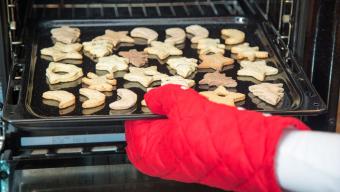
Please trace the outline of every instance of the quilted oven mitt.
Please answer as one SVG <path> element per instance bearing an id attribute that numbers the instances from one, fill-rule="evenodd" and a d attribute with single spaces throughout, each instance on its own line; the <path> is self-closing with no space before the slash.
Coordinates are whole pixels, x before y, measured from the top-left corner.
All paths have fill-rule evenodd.
<path id="1" fill-rule="evenodd" d="M 271 116 L 264 116 L 262 113 L 240 109 L 219 104 L 212 103 L 192 89 L 183 89 L 177 85 L 167 85 L 154 89 L 145 94 L 145 100 L 148 106 L 153 113 L 165 115 L 166 119 L 129 121 L 125 122 L 127 145 L 127 155 L 134 166 L 145 174 L 166 179 L 190 183 L 198 183 L 226 190 L 241 191 L 268 191 L 272 192 L 281 190 L 277 182 L 274 170 L 274 162 L 276 149 L 281 135 L 284 129 L 294 127 L 301 130 L 308 130 L 309 128 L 297 119 L 289 117 Z"/>

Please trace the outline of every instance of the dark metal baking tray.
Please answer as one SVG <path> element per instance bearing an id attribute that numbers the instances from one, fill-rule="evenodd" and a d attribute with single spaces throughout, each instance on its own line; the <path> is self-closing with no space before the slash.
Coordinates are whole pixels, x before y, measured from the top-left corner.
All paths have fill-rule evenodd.
<path id="1" fill-rule="evenodd" d="M 74 86 L 69 83 L 51 86 L 47 83 L 45 73 L 49 61 L 42 59 L 39 52 L 43 48 L 53 46 L 50 33 L 50 29 L 64 25 L 78 27 L 81 31 L 81 42 L 88 41 L 104 33 L 105 29 L 109 29 L 117 31 L 124 30 L 131 31 L 134 27 L 141 26 L 152 28 L 158 32 L 160 42 L 165 40 L 165 28 L 176 27 L 184 28 L 189 25 L 199 24 L 209 29 L 211 38 L 221 38 L 220 32 L 222 28 L 236 28 L 246 32 L 246 41 L 253 46 L 259 46 L 261 50 L 265 50 L 269 52 L 268 64 L 279 69 L 279 74 L 267 77 L 264 82 L 279 83 L 284 83 L 285 96 L 278 105 L 272 106 L 263 102 L 249 93 L 248 87 L 259 82 L 250 77 L 237 77 L 236 73 L 240 66 L 238 62 L 224 70 L 225 74 L 237 80 L 238 86 L 233 90 L 246 94 L 246 100 L 235 104 L 247 109 L 276 114 L 287 115 L 309 115 L 322 113 L 326 108 L 324 103 L 311 85 L 299 66 L 294 62 L 294 70 L 286 63 L 287 59 L 280 56 L 279 50 L 267 30 L 265 23 L 260 23 L 244 17 L 222 17 L 218 18 L 207 18 L 145 19 L 96 20 L 57 20 L 41 22 L 36 26 L 31 39 L 30 50 L 25 67 L 20 89 L 18 102 L 14 104 L 6 103 L 4 114 L 4 120 L 10 123 L 23 126 L 55 126 L 51 123 L 62 125 L 74 124 L 78 125 L 82 123 L 112 122 L 118 120 L 136 119 L 159 118 L 163 117 L 144 110 L 140 104 L 146 89 L 137 83 L 129 82 L 121 78 L 121 71 L 117 75 L 117 88 L 129 88 L 138 94 L 138 100 L 137 105 L 134 109 L 122 111 L 113 111 L 109 109 L 108 104 L 118 99 L 114 90 L 111 96 L 107 96 L 106 105 L 89 115 L 89 110 L 82 109 L 78 91 L 82 87 L 81 83 Z M 61 88 L 57 86 L 60 86 L 76 95 L 77 101 L 74 109 L 65 115 L 56 107 L 45 105 L 41 97 L 42 93 L 48 90 Z M 185 57 L 198 58 L 197 50 L 192 48 L 191 40 L 187 39 L 181 47 Z M 95 72 L 95 62 L 85 55 L 81 66 L 84 73 Z M 173 75 L 166 65 L 157 59 L 149 59 L 148 66 L 156 65 L 159 71 L 169 75 Z M 201 80 L 206 71 L 199 71 L 192 77 L 197 83 L 193 88 L 199 91 L 207 90 L 205 86 L 198 85 L 198 81 Z M 121 46 L 112 53 L 116 54 L 120 51 L 132 49 L 142 50 L 148 45 L 134 45 L 130 46 Z M 230 51 L 226 50 L 225 56 L 231 56 Z M 16 83 L 12 83 L 13 88 Z"/>

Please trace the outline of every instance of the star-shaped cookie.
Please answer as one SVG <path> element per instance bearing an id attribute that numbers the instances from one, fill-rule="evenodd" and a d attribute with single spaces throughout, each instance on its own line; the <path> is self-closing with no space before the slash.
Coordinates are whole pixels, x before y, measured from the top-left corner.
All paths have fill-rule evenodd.
<path id="1" fill-rule="evenodd" d="M 173 55 L 181 55 L 184 53 L 179 49 L 177 48 L 173 45 L 169 43 L 166 43 L 158 41 L 152 41 L 151 43 L 151 47 L 148 47 L 143 50 L 149 54 L 157 55 L 161 60 L 165 59 L 170 56 Z"/>
<path id="2" fill-rule="evenodd" d="M 89 53 L 92 56 L 96 58 L 100 58 L 111 54 L 112 52 L 113 47 L 114 47 L 111 41 L 102 39 L 103 40 L 97 39 L 98 40 L 93 39 L 92 41 L 86 42 L 82 42 L 84 51 Z"/>
<path id="3" fill-rule="evenodd" d="M 196 69 L 198 60 L 193 58 L 179 57 L 177 58 L 170 58 L 167 60 L 167 64 L 173 69 L 175 69 L 177 74 L 185 78 L 192 74 Z"/>
<path id="4" fill-rule="evenodd" d="M 46 48 L 44 48 L 40 50 L 41 55 L 51 56 L 52 61 L 60 61 L 66 59 L 82 59 L 82 54 L 79 53 L 80 49 L 81 51 L 82 45 L 79 43 L 69 44 L 65 44 L 58 42 L 56 42 L 54 46 Z"/>
<path id="5" fill-rule="evenodd" d="M 161 79 L 161 84 L 162 86 L 168 84 L 175 84 L 180 85 L 186 87 L 191 87 L 195 85 L 195 81 L 190 79 L 186 79 L 180 76 L 167 76 L 169 77 L 165 77 Z"/>
<path id="6" fill-rule="evenodd" d="M 147 87 L 152 83 L 155 81 L 158 81 L 165 77 L 169 76 L 168 75 L 161 73 L 157 71 L 157 66 L 152 66 L 145 68 L 129 67 L 129 73 L 125 74 L 123 78 L 129 81 L 139 82 L 139 83 L 145 87 Z"/>
<path id="7" fill-rule="evenodd" d="M 102 75 L 104 76 L 99 76 L 91 72 L 90 71 L 87 75 L 87 77 L 82 78 L 82 82 L 85 84 L 87 84 L 89 89 L 93 89 L 99 91 L 112 91 L 114 87 L 112 86 L 115 85 L 117 83 L 112 74 Z"/>
<path id="8" fill-rule="evenodd" d="M 233 79 L 230 77 L 228 77 L 224 74 L 220 73 L 217 71 L 213 72 L 215 73 L 206 73 L 203 78 L 203 79 L 199 81 L 199 84 L 206 84 L 210 86 L 220 86 L 231 87 L 235 87 L 237 86 L 237 82 Z"/>
<path id="9" fill-rule="evenodd" d="M 198 92 L 202 95 L 206 97 L 211 101 L 220 104 L 222 104 L 230 106 L 235 106 L 235 102 L 237 102 L 241 101 L 245 99 L 245 95 L 241 93 L 234 92 L 228 91 L 225 87 L 221 86 L 219 86 L 213 91 L 208 91 Z"/>
<path id="10" fill-rule="evenodd" d="M 263 58 L 268 58 L 268 52 L 264 51 L 259 51 L 259 47 L 250 47 L 249 43 L 244 43 L 239 45 L 238 45 L 231 48 L 231 53 L 237 54 L 236 55 L 237 59 L 242 59 L 246 58 L 251 61 L 254 61 L 256 57 L 257 58 L 260 58 L 265 59 Z"/>
<path id="11" fill-rule="evenodd" d="M 109 73 L 113 73 L 117 71 L 123 71 L 128 69 L 128 64 L 129 60 L 125 58 L 117 56 L 118 55 L 110 55 L 112 56 L 102 57 L 98 59 L 98 63 L 96 65 L 96 70 L 108 71 Z"/>
<path id="12" fill-rule="evenodd" d="M 105 30 L 105 34 L 101 36 L 96 37 L 95 40 L 109 40 L 113 45 L 115 48 L 119 43 L 123 42 L 128 43 L 134 43 L 134 39 L 132 37 L 128 36 L 128 31 L 119 31 Z"/>
<path id="13" fill-rule="evenodd" d="M 198 42 L 197 49 L 199 49 L 199 54 L 217 53 L 224 54 L 225 50 L 225 46 L 224 44 L 220 44 L 220 40 L 219 39 L 205 38 L 204 39 L 200 39 Z"/>
<path id="14" fill-rule="evenodd" d="M 234 60 L 230 58 L 226 57 L 225 57 L 221 54 L 216 53 L 218 54 L 204 55 L 200 55 L 200 57 L 199 57 L 202 61 L 203 62 L 198 65 L 198 68 L 203 68 L 205 69 L 210 68 L 214 69 L 218 71 L 222 71 L 224 66 L 233 64 L 234 62 Z"/>
<path id="15" fill-rule="evenodd" d="M 147 63 L 148 59 L 148 55 L 144 51 L 140 51 L 140 52 L 135 49 L 132 49 L 128 51 L 120 51 L 118 54 L 123 57 L 129 59 L 129 62 L 133 65 L 137 67 L 141 67 L 145 65 Z"/>
<path id="16" fill-rule="evenodd" d="M 253 62 L 249 61 L 242 61 L 240 62 L 241 68 L 237 73 L 237 75 L 242 76 L 248 76 L 253 77 L 258 80 L 261 81 L 263 81 L 266 75 L 274 75 L 278 73 L 278 69 L 274 68 L 275 67 L 268 66 L 266 65 L 266 61 L 262 60 L 263 61 L 257 61 Z"/>

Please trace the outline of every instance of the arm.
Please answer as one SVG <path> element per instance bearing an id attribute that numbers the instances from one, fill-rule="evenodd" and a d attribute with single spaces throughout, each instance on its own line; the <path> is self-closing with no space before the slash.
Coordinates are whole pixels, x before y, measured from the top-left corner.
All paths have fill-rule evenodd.
<path id="1" fill-rule="evenodd" d="M 276 157 L 276 172 L 279 184 L 284 189 L 291 191 L 313 191 L 317 192 L 322 191 L 339 191 L 340 187 L 340 134 L 317 132 L 304 132 L 293 130 L 288 130 L 281 139 Z"/>

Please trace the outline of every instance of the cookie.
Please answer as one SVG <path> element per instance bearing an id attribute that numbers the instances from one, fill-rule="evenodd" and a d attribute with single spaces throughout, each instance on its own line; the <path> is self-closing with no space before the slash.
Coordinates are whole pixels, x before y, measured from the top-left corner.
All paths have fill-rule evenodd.
<path id="1" fill-rule="evenodd" d="M 91 89 L 99 91 L 111 91 L 115 88 L 113 86 L 117 84 L 117 82 L 114 78 L 112 74 L 102 75 L 104 76 L 99 76 L 91 72 L 90 71 L 87 75 L 87 77 L 82 78 L 82 82 L 87 85 L 88 85 L 88 88 Z"/>
<path id="2" fill-rule="evenodd" d="M 79 91 L 80 94 L 86 97 L 87 97 L 88 100 L 87 100 L 82 103 L 82 107 L 85 108 L 92 108 L 100 106 L 104 104 L 105 102 L 105 95 L 99 91 L 87 88 L 80 88 Z"/>
<path id="3" fill-rule="evenodd" d="M 48 80 L 47 78 L 46 80 L 47 85 L 48 83 L 49 89 L 50 90 L 60 90 L 64 89 L 73 88 L 79 85 L 80 83 L 81 85 L 81 78 L 77 78 L 79 79 L 69 82 L 54 84 L 50 84 Z"/>
<path id="4" fill-rule="evenodd" d="M 82 114 L 85 115 L 91 115 L 96 113 L 100 111 L 105 108 L 105 104 L 104 104 L 102 105 L 101 105 L 97 107 L 89 108 L 85 108 L 82 110 Z"/>
<path id="5" fill-rule="evenodd" d="M 64 108 L 60 108 L 59 107 L 59 101 L 50 99 L 44 99 L 43 97 L 42 102 L 45 106 L 46 105 L 53 107 L 56 107 L 60 109 L 59 110 L 59 115 L 65 115 L 70 113 L 74 111 L 76 107 L 76 105 L 74 104 L 68 107 Z"/>
<path id="6" fill-rule="evenodd" d="M 206 69 L 210 68 L 218 71 L 222 71 L 224 66 L 228 65 L 232 65 L 234 62 L 234 60 L 230 58 L 226 57 L 225 57 L 221 54 L 216 53 L 218 54 L 204 55 L 200 55 L 199 57 L 202 61 L 198 66 L 198 68 Z"/>
<path id="7" fill-rule="evenodd" d="M 208 91 L 198 92 L 202 95 L 207 98 L 211 101 L 220 104 L 222 104 L 230 106 L 235 106 L 235 102 L 237 102 L 241 101 L 245 99 L 245 95 L 241 93 L 234 92 L 228 91 L 225 87 L 221 86 L 219 86 L 213 91 Z"/>
<path id="8" fill-rule="evenodd" d="M 94 40 L 106 40 L 110 41 L 113 46 L 115 47 L 120 43 L 134 43 L 134 39 L 132 37 L 128 36 L 128 31 L 121 31 L 105 30 L 105 34 L 101 36 L 96 37 Z"/>
<path id="9" fill-rule="evenodd" d="M 153 41 L 156 41 L 158 37 L 158 33 L 155 31 L 151 29 L 144 27 L 136 27 L 138 28 L 134 28 L 130 33 L 131 36 L 133 37 L 146 39 L 148 44 L 149 44 Z"/>
<path id="10" fill-rule="evenodd" d="M 42 97 L 45 99 L 58 101 L 59 102 L 58 106 L 61 110 L 62 109 L 66 108 L 75 104 L 75 96 L 71 93 L 66 91 L 60 90 L 57 90 L 53 91 L 47 91 L 43 93 Z"/>
<path id="11" fill-rule="evenodd" d="M 96 65 L 96 70 L 107 71 L 111 74 L 117 71 L 123 71 L 128 69 L 128 65 L 129 61 L 127 58 L 116 56 L 118 55 L 113 55 L 109 56 L 98 58 L 98 62 Z"/>
<path id="12" fill-rule="evenodd" d="M 130 63 L 136 67 L 141 67 L 145 65 L 147 63 L 148 59 L 148 54 L 143 51 L 138 51 L 135 49 L 131 49 L 128 51 L 120 51 L 118 54 L 123 57 L 128 59 Z"/>
<path id="13" fill-rule="evenodd" d="M 76 66 L 68 64 L 58 63 L 54 62 L 50 62 L 48 67 L 46 70 L 46 75 L 48 80 L 50 84 L 54 84 L 66 82 L 70 82 L 76 80 L 81 77 L 83 76 L 83 74 L 82 69 Z M 59 74 L 62 73 L 64 74 Z"/>
<path id="14" fill-rule="evenodd" d="M 195 85 L 195 81 L 190 79 L 186 79 L 180 76 L 169 76 L 167 77 L 161 78 L 161 86 L 168 84 L 175 84 L 180 85 L 186 87 L 191 87 Z"/>
<path id="15" fill-rule="evenodd" d="M 65 53 L 72 52 L 77 52 L 81 51 L 82 47 L 82 44 L 78 43 L 66 44 L 58 42 L 56 42 L 52 47 L 57 50 Z"/>
<path id="16" fill-rule="evenodd" d="M 249 86 L 249 91 L 256 96 L 267 103 L 268 103 L 274 106 L 278 104 L 282 98 L 283 98 L 284 94 L 283 84 L 281 83 L 276 84 L 268 83 L 262 83 L 260 84 Z"/>
<path id="17" fill-rule="evenodd" d="M 98 40 L 94 40 L 87 42 L 82 42 L 84 51 L 88 52 L 91 56 L 95 58 L 99 58 L 112 54 L 112 50 L 114 47 L 114 45 L 110 42 L 112 41 L 101 39 L 103 40 L 96 39 Z"/>
<path id="18" fill-rule="evenodd" d="M 40 50 L 41 55 L 45 55 L 51 57 L 51 60 L 54 61 L 59 61 L 67 59 L 77 59 L 75 60 L 81 59 L 83 58 L 81 53 L 80 55 L 79 51 L 82 49 L 82 45 L 79 43 L 69 44 L 65 44 L 58 42 L 56 42 L 54 46 L 48 48 L 44 48 Z"/>
<path id="19" fill-rule="evenodd" d="M 143 50 L 149 54 L 156 55 L 157 55 L 159 59 L 163 60 L 172 55 L 181 55 L 184 53 L 179 49 L 175 47 L 175 46 L 171 44 L 158 41 L 155 41 L 151 42 L 151 47 L 148 47 Z"/>
<path id="20" fill-rule="evenodd" d="M 199 25 L 191 25 L 185 28 L 186 32 L 193 35 L 192 39 L 191 37 L 191 42 L 194 43 L 198 43 L 199 40 L 205 38 L 207 38 L 209 35 L 209 31 L 205 28 Z"/>
<path id="21" fill-rule="evenodd" d="M 224 44 L 220 44 L 220 40 L 218 39 L 207 38 L 203 38 L 198 41 L 197 48 L 199 51 L 200 56 L 202 54 L 217 53 L 224 54 L 225 52 L 225 46 Z"/>
<path id="22" fill-rule="evenodd" d="M 52 38 L 53 39 L 57 42 L 61 42 L 67 44 L 69 44 L 74 43 L 78 41 L 80 36 L 80 29 L 78 28 L 72 28 L 68 26 L 62 26 L 59 28 L 55 28 L 51 30 Z"/>
<path id="23" fill-rule="evenodd" d="M 120 98 L 120 99 L 114 102 L 113 102 L 109 105 L 110 109 L 117 110 L 123 110 L 128 109 L 134 106 L 137 102 L 137 94 L 136 94 L 132 91 L 128 89 L 125 89 L 121 88 L 117 90 L 117 94 Z"/>
<path id="24" fill-rule="evenodd" d="M 259 51 L 259 47 L 250 47 L 249 43 L 242 43 L 244 44 L 237 45 L 232 47 L 230 52 L 236 54 L 236 58 L 239 59 L 243 59 L 245 58 L 251 61 L 253 61 L 257 58 L 264 59 L 264 58 L 268 58 L 268 52 L 264 51 Z"/>
<path id="25" fill-rule="evenodd" d="M 183 54 L 182 50 L 178 49 L 178 48 L 171 44 L 158 41 L 154 41 L 151 43 L 151 47 L 148 47 L 143 50 L 149 54 L 158 56 L 158 58 L 162 60 L 165 59 L 170 56 L 178 56 Z"/>
<path id="26" fill-rule="evenodd" d="M 196 71 L 197 65 L 198 60 L 193 58 L 179 57 L 177 58 L 169 58 L 166 62 L 172 69 L 176 70 L 176 73 L 181 76 L 185 78 L 189 76 L 194 72 Z"/>
<path id="27" fill-rule="evenodd" d="M 165 77 L 169 76 L 168 75 L 161 73 L 157 71 L 157 66 L 152 66 L 145 68 L 129 67 L 129 73 L 126 73 L 123 78 L 126 80 L 134 82 L 138 82 L 145 87 L 149 87 L 151 83 L 161 80 L 161 78 Z"/>
<path id="28" fill-rule="evenodd" d="M 238 70 L 237 75 L 242 76 L 249 76 L 254 78 L 260 81 L 263 81 L 266 75 L 274 75 L 278 73 L 278 69 L 274 68 L 275 67 L 268 66 L 266 65 L 266 61 L 262 60 L 263 61 L 257 61 L 253 62 L 249 61 L 242 61 L 240 62 L 241 68 L 242 69 Z"/>
<path id="29" fill-rule="evenodd" d="M 235 87 L 237 86 L 237 82 L 233 79 L 230 77 L 228 77 L 224 74 L 220 73 L 217 71 L 213 73 L 206 73 L 203 78 L 203 79 L 199 81 L 199 84 L 206 84 L 210 86 L 218 86 L 231 87 Z"/>
<path id="30" fill-rule="evenodd" d="M 184 43 L 186 36 L 186 35 L 185 31 L 181 28 L 176 27 L 174 28 L 169 28 L 165 30 L 165 32 L 168 37 L 166 38 L 164 42 L 167 43 L 174 44 L 172 45 L 180 44 Z"/>
<path id="31" fill-rule="evenodd" d="M 238 44 L 244 42 L 245 38 L 245 33 L 237 29 L 222 29 L 221 32 L 222 36 L 225 36 L 225 44 L 230 45 Z"/>

